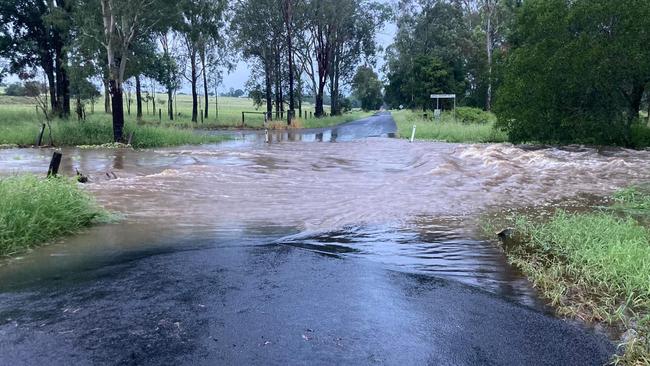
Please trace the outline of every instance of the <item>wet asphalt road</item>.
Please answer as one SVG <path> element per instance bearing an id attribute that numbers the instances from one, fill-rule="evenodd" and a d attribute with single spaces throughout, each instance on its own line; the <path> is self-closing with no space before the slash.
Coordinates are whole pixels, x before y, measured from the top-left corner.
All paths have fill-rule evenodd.
<path id="1" fill-rule="evenodd" d="M 275 242 L 292 230 L 255 228 L 227 238 L 168 239 L 171 243 L 36 274 L 3 279 L 0 285 L 0 365 L 53 365 L 118 364 L 123 365 L 216 364 L 324 364 L 451 365 L 603 365 L 614 351 L 612 344 L 603 336 L 476 288 L 440 278 L 394 271 L 364 259 L 308 250 L 295 243 L 291 245 Z M 395 123 L 385 115 L 339 127 L 339 136 L 363 134 L 364 125 L 383 133 Z"/>

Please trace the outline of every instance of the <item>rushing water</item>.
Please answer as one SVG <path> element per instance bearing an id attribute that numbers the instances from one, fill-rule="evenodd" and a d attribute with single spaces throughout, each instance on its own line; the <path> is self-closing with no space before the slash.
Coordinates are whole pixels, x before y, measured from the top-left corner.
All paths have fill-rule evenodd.
<path id="1" fill-rule="evenodd" d="M 263 144 L 264 134 L 247 135 L 244 141 L 205 146 L 157 149 L 141 151 L 64 149 L 63 171 L 71 176 L 77 169 L 90 177 L 91 183 L 84 186 L 102 205 L 125 216 L 121 223 L 96 227 L 55 245 L 42 248 L 22 258 L 19 266 L 9 260 L 0 270 L 6 281 L 29 273 L 36 277 L 47 271 L 63 271 L 73 265 L 93 263 L 134 250 L 188 250 L 175 244 L 179 238 L 214 238 L 214 245 L 289 245 L 329 255 L 362 257 L 382 263 L 391 269 L 431 274 L 460 281 L 534 305 L 535 297 L 527 282 L 508 266 L 502 253 L 491 243 L 477 239 L 477 218 L 483 213 L 547 203 L 570 198 L 583 193 L 603 195 L 627 185 L 647 181 L 650 177 L 650 152 L 617 149 L 603 151 L 587 148 L 556 148 L 530 149 L 504 145 L 475 145 L 432 143 L 409 143 L 403 140 L 380 138 L 346 141 L 336 133 L 271 135 L 271 144 Z M 52 150 L 0 149 L 0 175 L 28 172 L 43 174 L 47 169 Z"/>

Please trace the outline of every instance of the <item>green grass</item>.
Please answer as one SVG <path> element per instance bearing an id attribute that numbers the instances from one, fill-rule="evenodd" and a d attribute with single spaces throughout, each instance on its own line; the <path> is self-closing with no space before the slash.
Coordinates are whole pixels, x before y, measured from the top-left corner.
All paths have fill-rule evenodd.
<path id="1" fill-rule="evenodd" d="M 52 124 L 52 137 L 55 146 L 101 145 L 113 141 L 112 125 L 108 115 L 101 116 L 91 116 L 86 122 L 55 120 Z M 227 137 L 196 134 L 192 130 L 169 127 L 164 127 L 144 125 L 139 125 L 132 121 L 128 121 L 125 127 L 125 136 L 129 136 L 133 132 L 132 146 L 136 148 L 143 148 L 207 143 L 223 141 Z M 39 124 L 35 122 L 24 122 L 11 125 L 0 124 L 0 145 L 8 144 L 29 145 L 34 144 L 40 128 Z M 44 144 L 49 143 L 49 139 L 47 129 L 43 139 Z"/>
<path id="2" fill-rule="evenodd" d="M 132 103 L 131 115 L 125 112 L 125 137 L 134 131 L 133 146 L 139 148 L 208 143 L 222 141 L 226 137 L 196 134 L 191 130 L 198 129 L 241 128 L 241 111 L 258 111 L 250 99 L 219 97 L 219 119 L 215 117 L 213 99 L 210 106 L 210 117 L 196 123 L 191 122 L 191 96 L 179 95 L 176 99 L 176 111 L 174 121 L 169 121 L 164 110 L 161 122 L 150 101 L 143 106 L 144 117 L 140 122 L 136 121 L 134 104 Z M 33 98 L 1 96 L 0 95 L 0 145 L 34 145 L 43 118 L 36 111 Z M 54 144 L 58 146 L 101 145 L 112 141 L 111 123 L 112 119 L 110 115 L 103 112 L 103 100 L 95 103 L 94 107 L 86 106 L 87 121 L 79 123 L 74 115 L 68 121 L 56 120 L 52 123 Z M 354 112 L 338 116 L 322 118 L 298 119 L 295 124 L 299 127 L 324 127 L 365 117 L 370 113 Z M 246 128 L 263 128 L 263 116 L 258 114 L 246 115 Z M 165 106 L 165 95 L 160 94 L 156 96 L 158 106 Z M 275 121 L 271 124 L 276 128 L 287 128 L 282 121 Z M 313 111 L 313 106 L 304 103 L 303 111 Z M 45 135 L 44 144 L 49 141 Z"/>
<path id="3" fill-rule="evenodd" d="M 426 119 L 423 118 L 423 112 L 415 112 L 408 110 L 392 111 L 393 117 L 397 125 L 400 137 L 405 138 L 410 138 L 411 136 L 413 125 L 416 125 L 416 131 L 415 138 L 418 140 L 424 140 L 441 141 L 455 143 L 479 143 L 502 142 L 507 141 L 507 135 L 504 133 L 495 129 L 493 119 L 483 123 L 474 123 L 460 122 L 460 116 L 455 122 L 453 119 L 453 114 L 447 112 L 443 114 L 441 121 L 435 121 L 430 118 Z M 433 114 L 428 111 L 429 118 Z"/>
<path id="4" fill-rule="evenodd" d="M 0 246 L 0 256 L 6 256 L 16 254 L 34 246 L 53 240 L 64 235 L 74 233 L 85 227 L 106 219 L 109 215 L 96 204 L 92 198 L 80 188 L 76 182 L 62 178 L 44 179 L 29 175 L 0 178 Z"/>
<path id="5" fill-rule="evenodd" d="M 614 360 L 619 364 L 650 364 L 650 230 L 636 216 L 650 214 L 650 196 L 635 189 L 626 189 L 614 195 L 615 205 L 608 209 L 589 213 L 570 213 L 560 210 L 546 220 L 526 215 L 513 217 L 514 240 L 504 246 L 509 261 L 524 272 L 540 292 L 556 309 L 560 316 L 582 319 L 587 322 L 603 323 L 622 333 L 633 328 L 639 335 L 625 346 L 625 353 Z"/>

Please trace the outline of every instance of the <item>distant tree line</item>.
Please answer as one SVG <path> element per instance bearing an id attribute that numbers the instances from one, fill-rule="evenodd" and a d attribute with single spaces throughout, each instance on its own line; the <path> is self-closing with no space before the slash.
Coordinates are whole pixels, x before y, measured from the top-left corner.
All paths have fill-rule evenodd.
<path id="1" fill-rule="evenodd" d="M 515 10 L 520 6 L 521 1 L 513 0 L 458 0 L 454 1 L 432 0 L 399 0 L 396 19 L 397 31 L 394 42 L 387 50 L 386 69 L 387 80 L 386 91 L 386 101 L 391 107 L 431 108 L 433 102 L 429 96 L 434 93 L 456 93 L 464 105 L 492 109 L 494 89 L 499 85 L 500 79 L 495 70 L 506 58 L 508 46 L 508 37 Z"/>
<path id="2" fill-rule="evenodd" d="M 363 61 L 372 62 L 376 54 L 375 34 L 391 16 L 391 9 L 382 2 L 365 0 L 242 0 L 234 6 L 232 27 L 237 47 L 246 59 L 258 66 L 254 69 L 248 85 L 251 95 L 272 116 L 274 111 L 276 117 L 283 115 L 287 101 L 287 116 L 302 112 L 302 104 L 308 95 L 313 96 L 316 117 L 325 114 L 324 104 L 328 93 L 331 114 L 341 114 L 343 106 L 342 88 L 350 84 L 357 66 Z"/>
<path id="3" fill-rule="evenodd" d="M 640 0 L 399 0 L 396 14 L 397 32 L 394 43 L 387 49 L 385 99 L 391 107 L 432 108 L 431 93 L 455 93 L 462 104 L 496 111 L 498 117 L 498 127 L 507 131 L 512 142 L 581 143 L 632 145 L 631 134 L 639 123 L 641 107 L 649 105 L 650 55 L 650 1 Z"/>
<path id="4" fill-rule="evenodd" d="M 189 84 L 192 97 L 192 121 L 197 121 L 201 111 L 206 118 L 210 110 L 209 95 L 217 98 L 222 72 L 233 68 L 234 54 L 240 54 L 253 65 L 249 88 L 270 114 L 283 115 L 286 109 L 289 123 L 307 95 L 313 95 L 317 116 L 323 116 L 326 86 L 330 96 L 331 112 L 336 115 L 342 111 L 341 89 L 349 85 L 356 67 L 363 61 L 372 63 L 376 54 L 375 35 L 390 15 L 390 8 L 377 0 L 244 0 L 233 2 L 222 0 L 183 0 L 172 2 L 160 0 L 4 0 L 0 4 L 0 58 L 9 62 L 0 66 L 0 78 L 7 72 L 20 75 L 22 80 L 35 80 L 43 73 L 51 110 L 60 117 L 68 118 L 73 100 L 79 105 L 91 96 L 96 98 L 96 84 L 103 85 L 104 111 L 112 114 L 115 141 L 123 139 L 125 85 L 135 85 L 136 117 L 142 118 L 142 103 L 153 98 L 159 86 L 167 94 L 166 111 L 169 119 L 175 118 L 173 97 L 184 83 Z M 199 105 L 201 94 L 204 104 Z M 127 108 L 130 113 L 130 98 Z"/>

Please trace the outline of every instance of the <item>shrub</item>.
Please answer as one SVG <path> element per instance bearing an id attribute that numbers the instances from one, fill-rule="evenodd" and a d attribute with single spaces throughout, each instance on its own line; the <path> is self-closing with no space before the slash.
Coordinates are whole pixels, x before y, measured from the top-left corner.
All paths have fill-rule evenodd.
<path id="1" fill-rule="evenodd" d="M 478 108 L 468 107 L 460 107 L 456 109 L 456 115 L 457 121 L 464 123 L 474 123 L 483 124 L 492 123 L 496 122 L 496 116 L 490 112 L 488 112 Z"/>

